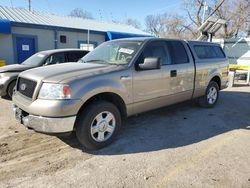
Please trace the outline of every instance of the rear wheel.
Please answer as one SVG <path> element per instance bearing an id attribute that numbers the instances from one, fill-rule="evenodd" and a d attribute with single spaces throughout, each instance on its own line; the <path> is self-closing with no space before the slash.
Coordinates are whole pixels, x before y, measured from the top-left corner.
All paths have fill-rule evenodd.
<path id="1" fill-rule="evenodd" d="M 109 102 L 103 101 L 99 101 L 90 104 L 79 114 L 76 122 L 76 135 L 79 141 L 85 148 L 90 149 L 98 149 L 102 148 L 106 146 L 112 142 L 119 131 L 121 127 L 121 116 L 119 111 L 115 105 Z"/>
<path id="2" fill-rule="evenodd" d="M 206 90 L 206 92 L 205 96 L 204 96 L 200 98 L 199 99 L 199 104 L 200 106 L 210 108 L 215 106 L 218 100 L 219 96 L 219 87 L 217 83 L 213 81 L 211 81 L 208 86 Z"/>
<path id="3" fill-rule="evenodd" d="M 13 91 L 14 88 L 16 84 L 16 80 L 12 81 L 8 86 L 7 91 L 7 97 L 11 99 L 12 99 Z"/>

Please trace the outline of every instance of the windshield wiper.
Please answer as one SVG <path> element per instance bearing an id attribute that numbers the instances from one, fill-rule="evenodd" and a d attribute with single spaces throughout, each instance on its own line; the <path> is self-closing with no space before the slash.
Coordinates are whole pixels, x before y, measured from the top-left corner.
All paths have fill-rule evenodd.
<path id="1" fill-rule="evenodd" d="M 97 59 L 93 59 L 93 60 L 84 61 L 87 63 L 96 62 L 105 62 L 101 64 L 108 64 L 110 63 L 104 60 Z"/>
<path id="2" fill-rule="evenodd" d="M 82 63 L 86 63 L 86 61 L 82 59 L 79 59 L 78 62 Z"/>

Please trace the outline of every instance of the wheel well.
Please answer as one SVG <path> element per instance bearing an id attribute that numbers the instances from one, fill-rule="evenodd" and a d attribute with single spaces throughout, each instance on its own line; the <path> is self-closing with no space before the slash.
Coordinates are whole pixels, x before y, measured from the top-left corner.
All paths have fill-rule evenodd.
<path id="1" fill-rule="evenodd" d="M 126 106 L 122 98 L 118 95 L 113 93 L 105 92 L 106 93 L 101 93 L 94 96 L 87 100 L 82 106 L 78 113 L 83 110 L 85 110 L 85 109 L 88 105 L 89 104 L 96 101 L 101 100 L 107 101 L 112 103 L 117 107 L 121 114 L 122 119 L 123 118 L 127 117 L 127 111 Z"/>
<path id="2" fill-rule="evenodd" d="M 7 93 L 11 84 L 16 82 L 18 80 L 15 79 L 11 81 L 10 81 L 6 89 L 7 89 Z"/>
<path id="3" fill-rule="evenodd" d="M 219 76 L 214 76 L 216 77 L 213 77 L 211 81 L 213 81 L 217 83 L 219 87 L 220 90 L 221 88 L 221 80 Z"/>

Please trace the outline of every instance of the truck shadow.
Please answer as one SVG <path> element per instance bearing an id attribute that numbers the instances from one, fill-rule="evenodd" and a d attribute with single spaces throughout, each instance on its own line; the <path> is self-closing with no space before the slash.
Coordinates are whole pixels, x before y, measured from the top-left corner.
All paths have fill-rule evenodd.
<path id="1" fill-rule="evenodd" d="M 87 151 L 80 145 L 74 136 L 63 138 L 61 138 L 64 142 L 73 147 L 82 150 L 82 151 L 96 155 L 116 155 L 149 152 L 181 147 L 191 145 L 224 133 L 238 129 L 250 129 L 250 93 L 242 92 L 236 92 L 222 91 L 220 98 L 216 107 L 211 109 L 206 109 L 198 107 L 194 102 L 187 102 L 163 108 L 145 113 L 137 116 L 131 117 L 127 119 L 120 134 L 114 143 L 107 147 L 101 150 L 93 152 Z"/>

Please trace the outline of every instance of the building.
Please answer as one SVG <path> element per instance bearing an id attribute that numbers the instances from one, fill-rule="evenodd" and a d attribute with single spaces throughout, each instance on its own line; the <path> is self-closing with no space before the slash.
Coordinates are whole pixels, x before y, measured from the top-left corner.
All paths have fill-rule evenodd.
<path id="1" fill-rule="evenodd" d="M 213 42 L 219 43 L 223 48 L 229 60 L 230 64 L 245 65 L 250 65 L 250 38 L 233 38 L 229 39 L 214 39 Z"/>
<path id="2" fill-rule="evenodd" d="M 36 52 L 44 50 L 62 48 L 73 48 L 92 49 L 101 43 L 108 40 L 119 38 L 131 37 L 148 36 L 148 34 L 140 30 L 127 25 L 104 22 L 67 16 L 61 16 L 48 13 L 29 11 L 25 9 L 4 7 L 0 6 L 0 59 L 5 60 L 7 64 L 21 63 L 22 62 Z"/>

